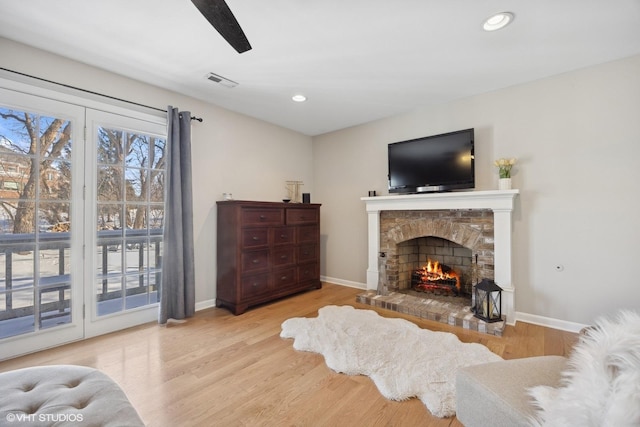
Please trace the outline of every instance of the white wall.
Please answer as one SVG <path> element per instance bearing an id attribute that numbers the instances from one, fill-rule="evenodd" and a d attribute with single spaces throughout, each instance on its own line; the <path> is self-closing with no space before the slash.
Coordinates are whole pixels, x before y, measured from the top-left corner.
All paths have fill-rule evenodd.
<path id="1" fill-rule="evenodd" d="M 200 308 L 211 303 L 215 297 L 216 279 L 215 245 L 216 239 L 216 201 L 221 199 L 222 192 L 232 192 L 236 199 L 280 201 L 286 193 L 285 180 L 304 180 L 303 191 L 314 193 L 312 170 L 312 146 L 310 137 L 206 103 L 73 61 L 5 39 L 0 37 L 0 57 L 4 68 L 151 106 L 164 109 L 169 105 L 190 111 L 195 115 L 204 119 L 203 123 L 192 122 L 192 151 L 193 173 L 196 289 L 196 300 Z"/>
<path id="2" fill-rule="evenodd" d="M 322 203 L 323 275 L 347 283 L 366 283 L 367 218 L 361 198 L 371 189 L 386 195 L 387 143 L 473 127 L 476 131 L 476 190 L 496 189 L 498 176 L 492 161 L 499 157 L 518 157 L 513 176 L 513 186 L 521 191 L 514 215 L 514 285 L 516 289 L 516 309 L 522 316 L 588 324 L 597 316 L 622 307 L 640 309 L 640 280 L 637 266 L 640 261 L 640 190 L 640 55 L 625 59 L 465 99 L 435 108 L 430 108 L 315 137 L 313 143 L 315 192 Z M 555 265 L 563 265 L 564 271 L 556 272 Z"/>

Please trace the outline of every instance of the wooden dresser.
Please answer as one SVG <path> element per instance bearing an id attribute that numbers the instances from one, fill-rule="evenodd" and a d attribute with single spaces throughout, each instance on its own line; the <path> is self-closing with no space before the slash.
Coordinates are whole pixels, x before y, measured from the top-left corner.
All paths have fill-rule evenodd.
<path id="1" fill-rule="evenodd" d="M 243 313 L 248 307 L 311 288 L 321 288 L 319 271 L 320 241 L 320 204 L 295 204 L 272 202 L 235 201 L 217 201 L 217 290 L 216 305 L 228 307 L 235 315 Z"/>

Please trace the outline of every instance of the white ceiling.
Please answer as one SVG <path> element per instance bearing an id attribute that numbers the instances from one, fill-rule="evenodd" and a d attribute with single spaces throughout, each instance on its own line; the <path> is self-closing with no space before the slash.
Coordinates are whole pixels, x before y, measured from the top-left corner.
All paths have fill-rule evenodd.
<path id="1" fill-rule="evenodd" d="M 312 136 L 485 92 L 640 53 L 640 0 L 305 0 L 226 0 L 254 48 L 240 55 L 221 38 L 189 0 L 1 0 L 0 5 L 0 35 L 98 67 L 172 90 Z M 500 31 L 490 33 L 482 31 L 482 20 L 496 12 L 508 10 L 516 14 L 513 24 Z M 240 83 L 232 89 L 213 84 L 203 77 L 210 71 Z M 306 95 L 309 101 L 299 104 L 289 99 L 298 92 Z"/>

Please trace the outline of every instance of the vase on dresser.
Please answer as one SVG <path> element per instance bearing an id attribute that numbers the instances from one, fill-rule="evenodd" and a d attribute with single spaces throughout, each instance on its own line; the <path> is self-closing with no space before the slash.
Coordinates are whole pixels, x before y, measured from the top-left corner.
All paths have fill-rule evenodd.
<path id="1" fill-rule="evenodd" d="M 508 190 L 512 189 L 512 185 L 511 178 L 500 178 L 499 181 L 499 190 Z"/>

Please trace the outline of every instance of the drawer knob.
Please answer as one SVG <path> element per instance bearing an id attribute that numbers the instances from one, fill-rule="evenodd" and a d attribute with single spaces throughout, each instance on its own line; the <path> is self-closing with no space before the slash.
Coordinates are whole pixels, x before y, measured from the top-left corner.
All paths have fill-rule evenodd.
<path id="1" fill-rule="evenodd" d="M 286 239 L 287 236 L 285 234 L 281 234 L 280 238 L 281 236 L 281 239 Z"/>
<path id="2" fill-rule="evenodd" d="M 253 285 L 252 285 L 254 288 L 259 286 L 259 283 L 253 283 Z"/>
<path id="3" fill-rule="evenodd" d="M 259 219 L 262 220 L 266 219 L 267 218 L 263 215 L 260 215 Z"/>
<path id="4" fill-rule="evenodd" d="M 287 279 L 287 276 L 283 276 L 282 275 L 281 280 L 283 280 L 283 281 Z"/>
<path id="5" fill-rule="evenodd" d="M 286 255 L 281 255 L 280 259 L 281 258 L 282 259 L 286 259 L 289 257 Z"/>
<path id="6" fill-rule="evenodd" d="M 259 240 L 258 236 L 254 236 L 251 238 L 255 241 Z"/>
<path id="7" fill-rule="evenodd" d="M 253 260 L 252 261 L 253 264 L 257 264 L 261 261 L 259 259 L 255 259 Z"/>

